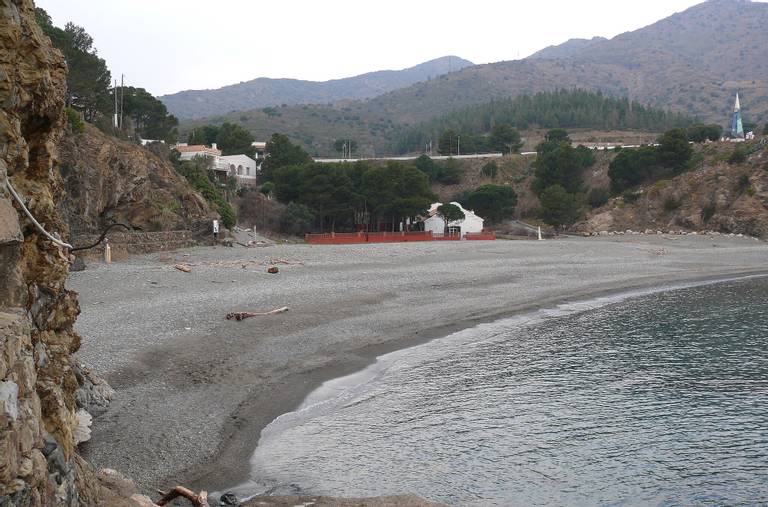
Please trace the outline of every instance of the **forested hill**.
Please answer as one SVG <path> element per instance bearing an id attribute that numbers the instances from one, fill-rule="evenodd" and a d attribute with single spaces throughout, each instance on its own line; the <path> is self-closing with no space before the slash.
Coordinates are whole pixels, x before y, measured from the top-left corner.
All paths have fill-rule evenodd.
<path id="1" fill-rule="evenodd" d="M 385 150 L 402 126 L 413 125 L 467 106 L 528 94 L 574 88 L 598 90 L 609 96 L 628 97 L 637 102 L 675 111 L 712 123 L 727 124 L 736 92 L 740 91 L 745 122 L 763 124 L 768 118 L 768 38 L 768 4 L 738 0 L 717 0 L 703 3 L 644 28 L 603 41 L 597 40 L 579 49 L 572 43 L 568 49 L 569 58 L 534 58 L 474 66 L 363 101 L 348 101 L 331 105 L 310 105 L 292 106 L 266 112 L 258 109 L 211 118 L 202 123 L 239 122 L 258 137 L 265 138 L 275 132 L 283 132 L 315 153 L 327 153 L 335 138 L 355 140 L 367 156 Z M 558 53 L 551 48 L 549 54 Z"/>
<path id="2" fill-rule="evenodd" d="M 600 130 L 636 130 L 657 131 L 689 125 L 691 121 L 687 116 L 631 102 L 626 98 L 616 98 L 585 90 L 560 90 L 553 92 L 542 92 L 532 95 L 525 95 L 466 107 L 404 129 L 394 137 L 393 148 L 396 153 L 405 153 L 417 151 L 429 140 L 435 140 L 448 129 L 463 135 L 487 135 L 495 125 L 509 125 L 518 129 L 526 129 L 531 127 L 546 128 L 586 128 Z"/>
<path id="3" fill-rule="evenodd" d="M 171 113 L 180 118 L 197 118 L 250 109 L 273 106 L 312 103 L 326 103 L 349 99 L 364 99 L 374 97 L 382 94 L 474 65 L 473 63 L 455 56 L 445 56 L 403 70 L 386 70 L 368 73 L 352 77 L 319 82 L 293 79 L 277 79 L 261 78 L 212 90 L 194 90 L 184 91 L 160 97 Z"/>

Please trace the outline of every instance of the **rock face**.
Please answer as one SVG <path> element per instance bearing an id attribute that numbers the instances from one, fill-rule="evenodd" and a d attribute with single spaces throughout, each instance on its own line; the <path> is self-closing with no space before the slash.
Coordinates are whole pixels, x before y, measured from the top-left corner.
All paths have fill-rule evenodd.
<path id="1" fill-rule="evenodd" d="M 731 164 L 727 161 L 738 145 L 731 143 L 716 143 L 700 148 L 703 159 L 698 168 L 669 180 L 661 180 L 649 183 L 637 189 L 638 199 L 630 204 L 620 197 L 613 199 L 606 205 L 593 211 L 584 222 L 575 226 L 576 231 L 591 234 L 607 231 L 645 231 L 650 234 L 659 231 L 715 232 L 729 234 L 740 234 L 768 239 L 768 139 L 744 147 L 749 153 L 744 162 Z"/>
<path id="2" fill-rule="evenodd" d="M 80 347 L 80 338 L 72 329 L 79 310 L 76 293 L 66 290 L 64 285 L 69 265 L 68 253 L 43 236 L 23 213 L 9 192 L 8 181 L 16 189 L 33 215 L 50 232 L 68 238 L 67 224 L 58 216 L 56 200 L 62 191 L 54 168 L 56 161 L 54 147 L 62 132 L 66 68 L 63 58 L 35 24 L 32 0 L 0 0 L 0 281 L 0 445 L 0 506 L 64 506 L 99 505 L 102 488 L 86 463 L 77 455 L 76 438 L 84 438 L 83 425 L 86 418 L 81 413 L 79 437 L 76 392 L 80 386 L 71 355 Z"/>
<path id="3" fill-rule="evenodd" d="M 57 167 L 63 181 L 64 193 L 58 203 L 61 215 L 68 224 L 75 242 L 82 235 L 97 234 L 110 224 L 119 222 L 146 232 L 152 231 L 209 228 L 209 220 L 217 216 L 203 198 L 189 186 L 185 178 L 175 171 L 168 160 L 138 145 L 107 136 L 91 125 L 86 125 L 84 133 L 78 134 L 67 129 L 57 144 L 60 161 Z"/>

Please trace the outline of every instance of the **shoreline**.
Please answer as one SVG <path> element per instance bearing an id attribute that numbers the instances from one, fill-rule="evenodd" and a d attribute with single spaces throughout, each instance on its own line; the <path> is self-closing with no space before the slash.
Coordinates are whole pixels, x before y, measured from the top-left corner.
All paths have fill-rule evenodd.
<path id="1" fill-rule="evenodd" d="M 653 282 L 624 288 L 608 289 L 594 293 L 584 294 L 578 298 L 567 296 L 560 300 L 555 300 L 548 304 L 532 303 L 529 307 L 521 308 L 510 314 L 500 314 L 494 317 L 484 318 L 468 326 L 464 326 L 459 323 L 447 325 L 451 330 L 445 334 L 436 333 L 433 337 L 405 339 L 404 347 L 384 351 L 372 357 L 369 363 L 362 368 L 344 375 L 329 378 L 314 386 L 307 386 L 308 391 L 300 403 L 292 409 L 279 415 L 259 430 L 259 438 L 248 458 L 256 451 L 263 437 L 263 431 L 272 425 L 285 415 L 295 414 L 316 404 L 321 404 L 334 399 L 335 395 L 321 396 L 313 399 L 311 405 L 306 406 L 307 400 L 331 382 L 340 382 L 345 389 L 358 387 L 375 377 L 377 372 L 372 369 L 388 356 L 405 353 L 410 349 L 448 338 L 457 333 L 475 328 L 483 324 L 490 324 L 527 316 L 534 316 L 537 312 L 557 309 L 561 305 L 589 303 L 604 298 L 612 300 L 582 309 L 566 309 L 565 314 L 553 317 L 569 316 L 592 311 L 607 306 L 647 295 L 690 288 L 768 277 L 768 269 L 762 271 L 708 276 L 659 285 Z M 238 492 L 254 484 L 250 476 L 246 481 L 236 485 L 231 484 L 217 492 L 218 495 L 232 490 L 240 498 L 252 499 L 266 494 L 267 492 L 252 492 L 242 496 Z M 362 382 L 342 383 L 344 379 L 359 376 L 363 378 Z M 548 316 L 542 316 L 539 323 L 545 320 Z M 365 375 L 368 370 L 372 370 L 369 375 Z"/>
<path id="2" fill-rule="evenodd" d="M 419 336 L 406 337 L 400 340 L 367 348 L 362 354 L 369 361 L 358 368 L 348 365 L 330 365 L 318 371 L 318 375 L 312 377 L 316 384 L 306 383 L 302 399 L 289 410 L 281 413 L 258 429 L 259 437 L 254 445 L 246 447 L 251 449 L 246 460 L 248 471 L 247 476 L 242 483 L 216 488 L 221 493 L 241 488 L 251 480 L 250 458 L 256 450 L 262 437 L 262 431 L 284 415 L 297 412 L 309 397 L 329 382 L 362 373 L 376 364 L 383 356 L 394 354 L 438 340 L 446 338 L 453 334 L 482 325 L 531 314 L 543 310 L 553 309 L 563 304 L 588 302 L 605 297 L 616 297 L 617 301 L 606 303 L 609 305 L 619 301 L 654 293 L 678 290 L 690 287 L 731 282 L 758 277 L 768 277 L 768 269 L 760 271 L 753 271 L 702 276 L 690 279 L 683 277 L 672 284 L 662 283 L 658 280 L 633 285 L 597 290 L 593 292 L 588 289 L 578 295 L 568 295 L 550 300 L 533 302 L 515 309 L 508 313 L 501 313 L 477 319 L 466 325 L 460 322 L 452 323 L 426 330 Z M 196 481 L 192 484 L 202 487 L 212 483 Z M 267 492 L 258 492 L 255 496 L 263 496 Z M 595 308 L 589 308 L 582 311 L 589 311 Z M 337 376 L 338 372 L 347 372 Z"/>
<path id="3" fill-rule="evenodd" d="M 217 430 L 214 438 L 201 443 L 208 446 L 207 457 L 190 466 L 171 462 L 170 471 L 161 478 L 153 474 L 155 481 L 140 478 L 139 482 L 144 489 L 157 485 L 184 483 L 198 489 L 225 491 L 250 479 L 251 473 L 249 460 L 257 446 L 262 430 L 279 416 L 297 409 L 307 396 L 327 381 L 359 372 L 374 363 L 379 356 L 425 343 L 477 325 L 577 300 L 585 300 L 656 287 L 667 287 L 682 283 L 718 281 L 747 276 L 768 274 L 761 264 L 767 250 L 764 245 L 738 242 L 735 247 L 750 254 L 758 254 L 760 263 L 752 259 L 739 265 L 731 259 L 714 267 L 698 258 L 691 266 L 686 262 L 652 274 L 644 269 L 615 280 L 586 279 L 569 288 L 554 288 L 542 281 L 549 289 L 539 294 L 518 294 L 506 304 L 471 307 L 438 325 L 423 325 L 409 330 L 406 325 L 391 329 L 378 339 L 335 341 L 336 348 L 333 354 L 324 353 L 317 357 L 310 351 L 299 350 L 299 354 L 288 358 L 287 364 L 266 370 L 226 414 L 220 414 L 224 420 Z M 134 427 L 141 421 L 145 435 L 158 430 L 139 416 L 132 422 L 117 419 L 126 411 L 121 410 L 113 416 L 106 414 L 108 425 L 104 429 L 102 417 L 97 418 L 94 424 L 95 439 L 114 438 L 119 430 Z M 570 239 L 527 245 L 536 250 L 549 250 L 571 245 L 591 251 L 595 247 L 610 243 L 602 240 L 576 240 Z M 132 389 L 142 372 L 127 373 L 126 368 L 117 368 L 106 376 L 120 392 Z M 640 247 L 653 246 L 654 242 L 612 240 L 610 244 L 619 244 L 623 251 L 621 261 Z M 106 461 L 96 458 L 98 466 L 112 466 L 120 469 L 121 460 Z M 163 350 L 146 351 L 137 350 L 140 362 Z M 92 442 L 86 445 L 86 453 L 100 459 L 99 452 L 91 454 Z M 375 307 L 386 306 L 387 298 L 370 303 Z M 315 333 L 321 330 L 317 323 L 309 323 L 309 329 Z M 214 341 L 216 334 L 204 335 L 204 341 Z M 498 243 L 486 246 L 495 255 Z M 334 273 L 339 267 L 320 265 Z M 258 321 L 274 328 L 275 321 Z M 361 249 L 339 249 L 353 254 Z M 178 351 L 178 345 L 160 349 Z M 493 291 L 480 299 L 494 298 Z M 303 248 L 305 254 L 319 250 Z M 701 240 L 688 240 L 700 247 Z M 103 267 L 98 267 L 97 272 L 104 276 Z M 640 261 L 648 260 L 642 254 Z M 162 377 L 169 377 L 167 370 Z"/>

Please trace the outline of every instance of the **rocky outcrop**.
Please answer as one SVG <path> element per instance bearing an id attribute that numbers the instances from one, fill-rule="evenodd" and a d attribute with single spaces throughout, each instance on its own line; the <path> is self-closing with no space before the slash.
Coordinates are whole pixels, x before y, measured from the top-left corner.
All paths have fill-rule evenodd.
<path id="1" fill-rule="evenodd" d="M 612 198 L 608 204 L 592 212 L 585 221 L 573 227 L 576 231 L 591 234 L 615 231 L 653 231 L 712 232 L 730 234 L 740 234 L 768 239 L 768 140 L 741 146 L 730 143 L 717 143 L 698 148 L 703 158 L 697 169 L 680 175 L 672 179 L 653 182 L 636 189 L 636 200 L 630 203 L 623 197 Z M 730 156 L 737 148 L 749 153 L 744 162 L 734 163 Z"/>
<path id="2" fill-rule="evenodd" d="M 57 168 L 62 178 L 64 191 L 58 203 L 61 215 L 68 224 L 76 243 L 81 235 L 100 233 L 106 226 L 116 222 L 123 223 L 144 232 L 203 228 L 207 231 L 209 220 L 217 216 L 205 199 L 192 189 L 184 177 L 177 173 L 168 160 L 141 146 L 106 135 L 87 123 L 83 133 L 74 133 L 68 129 L 57 144 L 60 161 Z"/>
<path id="3" fill-rule="evenodd" d="M 0 507 L 104 505 L 107 492 L 86 463 L 77 454 L 76 442 L 87 437 L 87 417 L 78 412 L 79 406 L 100 401 L 93 391 L 108 394 L 107 390 L 89 386 L 81 369 L 73 363 L 72 354 L 80 347 L 80 337 L 72 329 L 79 311 L 77 295 L 65 288 L 70 258 L 66 251 L 44 236 L 9 193 L 11 186 L 20 194 L 26 207 L 48 232 L 68 238 L 67 224 L 59 217 L 56 204 L 62 190 L 54 168 L 56 161 L 55 146 L 62 134 L 66 68 L 61 54 L 55 51 L 34 22 L 34 7 L 31 0 L 0 0 L 0 281 L 0 447 Z M 119 500 L 108 505 L 137 505 Z"/>

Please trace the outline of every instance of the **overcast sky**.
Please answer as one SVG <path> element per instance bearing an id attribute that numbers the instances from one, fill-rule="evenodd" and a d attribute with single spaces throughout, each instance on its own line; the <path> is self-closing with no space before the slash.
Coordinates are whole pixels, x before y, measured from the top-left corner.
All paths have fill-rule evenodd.
<path id="1" fill-rule="evenodd" d="M 647 25 L 696 4 L 698 0 L 541 0 L 533 2 L 494 0 L 390 0 L 380 1 L 324 0 L 90 0 L 37 0 L 37 5 L 47 10 L 58 27 L 70 21 L 83 26 L 94 38 L 99 54 L 106 59 L 114 77 L 124 72 L 127 84 L 143 87 L 158 95 L 189 89 L 215 88 L 260 77 L 324 80 L 351 76 L 375 70 L 404 68 L 445 55 L 456 55 L 480 64 L 522 58 L 542 48 L 573 38 L 609 37 Z"/>

